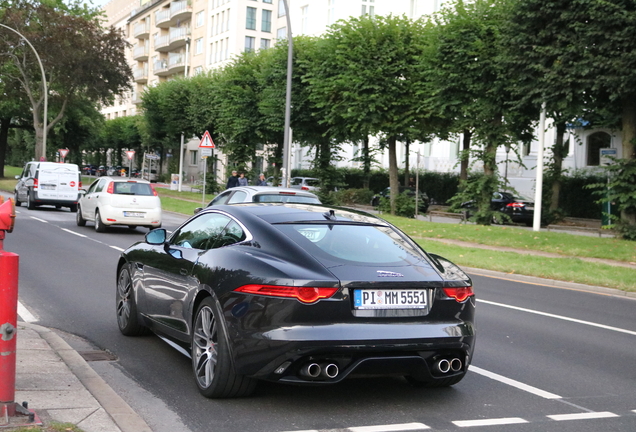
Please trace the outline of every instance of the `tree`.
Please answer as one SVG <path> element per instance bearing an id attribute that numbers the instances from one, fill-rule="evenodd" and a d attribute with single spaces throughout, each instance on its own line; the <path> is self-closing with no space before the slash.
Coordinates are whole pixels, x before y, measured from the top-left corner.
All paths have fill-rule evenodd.
<path id="1" fill-rule="evenodd" d="M 361 141 L 365 136 L 383 133 L 387 136 L 389 155 L 389 167 L 391 194 L 391 213 L 395 213 L 395 202 L 398 192 L 398 174 L 396 144 L 398 136 L 411 127 L 425 129 L 426 115 L 422 111 L 420 101 L 423 93 L 425 76 L 421 60 L 424 48 L 424 24 L 420 21 L 413 21 L 403 17 L 373 17 L 366 16 L 337 23 L 329 29 L 321 46 L 319 57 L 307 78 L 311 86 L 310 99 L 324 114 L 326 123 L 336 131 L 335 135 L 349 135 Z"/>
<path id="2" fill-rule="evenodd" d="M 530 138 L 530 119 L 519 106 L 513 108 L 514 100 L 509 89 L 513 77 L 507 74 L 500 54 L 501 44 L 500 29 L 506 17 L 504 4 L 497 0 L 477 0 L 473 2 L 458 0 L 442 10 L 435 18 L 435 26 L 431 28 L 431 46 L 424 59 L 427 69 L 427 89 L 424 104 L 429 110 L 449 120 L 448 130 L 458 134 L 463 132 L 464 148 L 461 158 L 467 158 L 469 149 L 472 155 L 483 164 L 483 176 L 475 176 L 473 181 L 464 180 L 462 192 L 455 197 L 456 203 L 473 199 L 478 203 L 478 210 L 474 217 L 478 223 L 490 224 L 495 215 L 490 207 L 491 196 L 500 185 L 496 159 L 497 147 Z"/>
<path id="3" fill-rule="evenodd" d="M 62 118 L 69 103 L 72 99 L 80 96 L 93 103 L 107 104 L 115 97 L 130 89 L 133 74 L 125 58 L 125 50 L 128 46 L 121 31 L 115 28 L 103 29 L 96 12 L 76 5 L 66 6 L 62 1 L 39 3 L 35 0 L 5 0 L 1 6 L 3 23 L 19 32 L 30 41 L 42 60 L 48 86 L 52 118 L 47 120 L 47 131 L 51 130 Z M 16 79 L 20 82 L 32 109 L 33 125 L 36 135 L 35 158 L 47 157 L 43 153 L 43 97 L 41 72 L 36 57 L 24 40 L 14 33 L 3 28 L 0 31 L 0 55 L 13 64 L 18 73 L 10 79 Z"/>

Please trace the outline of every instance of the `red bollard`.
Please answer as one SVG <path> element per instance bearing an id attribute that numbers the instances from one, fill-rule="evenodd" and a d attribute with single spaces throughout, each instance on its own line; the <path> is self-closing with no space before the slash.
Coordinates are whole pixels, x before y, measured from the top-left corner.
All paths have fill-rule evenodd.
<path id="1" fill-rule="evenodd" d="M 15 404 L 16 358 L 17 320 L 19 255 L 3 251 L 3 241 L 7 232 L 12 232 L 15 219 L 15 209 L 12 200 L 2 203 L 2 197 L 0 197 L 0 420 L 18 416 L 29 416 L 29 421 L 33 422 L 34 414 L 21 405 Z"/>

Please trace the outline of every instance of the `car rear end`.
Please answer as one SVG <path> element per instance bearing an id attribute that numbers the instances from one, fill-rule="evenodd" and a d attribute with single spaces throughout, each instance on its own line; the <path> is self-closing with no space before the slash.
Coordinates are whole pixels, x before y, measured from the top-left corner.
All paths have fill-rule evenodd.
<path id="1" fill-rule="evenodd" d="M 131 180 L 114 180 L 108 183 L 106 191 L 106 198 L 100 205 L 100 214 L 105 225 L 114 225 L 143 226 L 151 228 L 156 228 L 161 226 L 162 222 L 162 214 L 161 203 L 157 193 L 148 182 L 144 182 Z"/>
<path id="2" fill-rule="evenodd" d="M 533 222 L 534 216 L 534 201 L 528 198 L 520 196 L 511 197 L 511 202 L 506 203 L 503 212 L 509 216 L 513 222 L 519 223 L 523 223 L 530 226 Z"/>
<path id="3" fill-rule="evenodd" d="M 288 276 L 244 285 L 223 296 L 225 317 L 232 340 L 232 349 L 238 373 L 269 380 L 294 383 L 319 384 L 335 383 L 351 375 L 401 375 L 430 384 L 449 385 L 459 381 L 466 372 L 473 353 L 475 336 L 474 315 L 474 298 L 471 281 L 459 268 L 441 258 L 430 257 L 393 227 L 351 223 L 332 223 L 327 220 L 308 223 L 281 223 L 274 226 L 297 246 L 284 246 L 294 258 L 280 265 L 268 255 L 252 254 L 252 259 L 261 259 L 265 265 L 275 266 Z"/>
<path id="4" fill-rule="evenodd" d="M 81 186 L 81 180 L 78 166 L 73 164 L 43 163 L 39 165 L 35 178 L 33 181 L 33 202 L 39 205 L 45 204 L 68 207 L 72 209 L 76 209 L 79 197 L 79 190 Z"/>

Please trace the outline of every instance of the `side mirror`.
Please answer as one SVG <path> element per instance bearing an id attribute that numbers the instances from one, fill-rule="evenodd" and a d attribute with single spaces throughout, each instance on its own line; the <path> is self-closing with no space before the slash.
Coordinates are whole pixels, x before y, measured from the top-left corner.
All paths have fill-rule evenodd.
<path id="1" fill-rule="evenodd" d="M 15 178 L 17 180 L 19 180 L 21 178 L 20 175 L 16 175 Z"/>
<path id="2" fill-rule="evenodd" d="M 155 229 L 148 232 L 145 236 L 145 240 L 148 244 L 155 245 L 161 245 L 165 243 L 167 237 L 166 234 L 166 230 L 162 228 L 158 229 Z"/>
<path id="3" fill-rule="evenodd" d="M 195 208 L 194 213 L 195 214 L 196 214 L 202 211 L 204 209 L 200 207 L 197 208 Z"/>

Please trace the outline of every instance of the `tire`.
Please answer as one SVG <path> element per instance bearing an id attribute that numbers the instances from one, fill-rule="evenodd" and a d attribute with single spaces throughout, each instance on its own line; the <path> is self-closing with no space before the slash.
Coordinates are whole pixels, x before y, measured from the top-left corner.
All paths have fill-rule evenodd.
<path id="1" fill-rule="evenodd" d="M 36 206 L 35 205 L 31 197 L 31 193 L 27 193 L 27 206 L 28 210 L 34 210 Z"/>
<path id="2" fill-rule="evenodd" d="M 129 265 L 125 264 L 120 270 L 117 281 L 116 302 L 116 309 L 117 321 L 120 332 L 126 336 L 137 336 L 150 333 L 149 329 L 141 324 L 136 305 Z"/>
<path id="3" fill-rule="evenodd" d="M 78 206 L 78 208 L 76 212 L 76 222 L 77 226 L 81 226 L 82 227 L 86 225 L 86 220 L 83 218 L 81 210 L 81 207 Z"/>
<path id="4" fill-rule="evenodd" d="M 192 365 L 196 384 L 201 394 L 208 398 L 223 398 L 244 397 L 249 395 L 255 390 L 256 380 L 234 373 L 224 328 L 219 319 L 219 315 L 214 301 L 210 296 L 202 301 L 197 310 L 192 331 L 191 347 Z"/>
<path id="5" fill-rule="evenodd" d="M 78 211 L 78 204 L 71 204 L 69 208 L 70 210 L 70 212 L 75 213 Z"/>
<path id="6" fill-rule="evenodd" d="M 19 200 L 18 196 L 18 192 L 16 191 L 14 191 L 14 203 L 16 207 L 20 207 L 21 206 L 21 202 Z"/>
<path id="7" fill-rule="evenodd" d="M 106 226 L 102 221 L 99 211 L 100 210 L 96 210 L 95 217 L 95 230 L 98 232 L 102 233 L 106 231 Z"/>
<path id="8" fill-rule="evenodd" d="M 419 379 L 412 376 L 405 376 L 406 381 L 413 387 L 424 388 L 437 388 L 448 387 L 454 385 L 458 383 L 463 379 L 466 374 L 465 370 L 461 374 L 450 377 L 444 379 L 440 379 L 428 381 Z"/>

